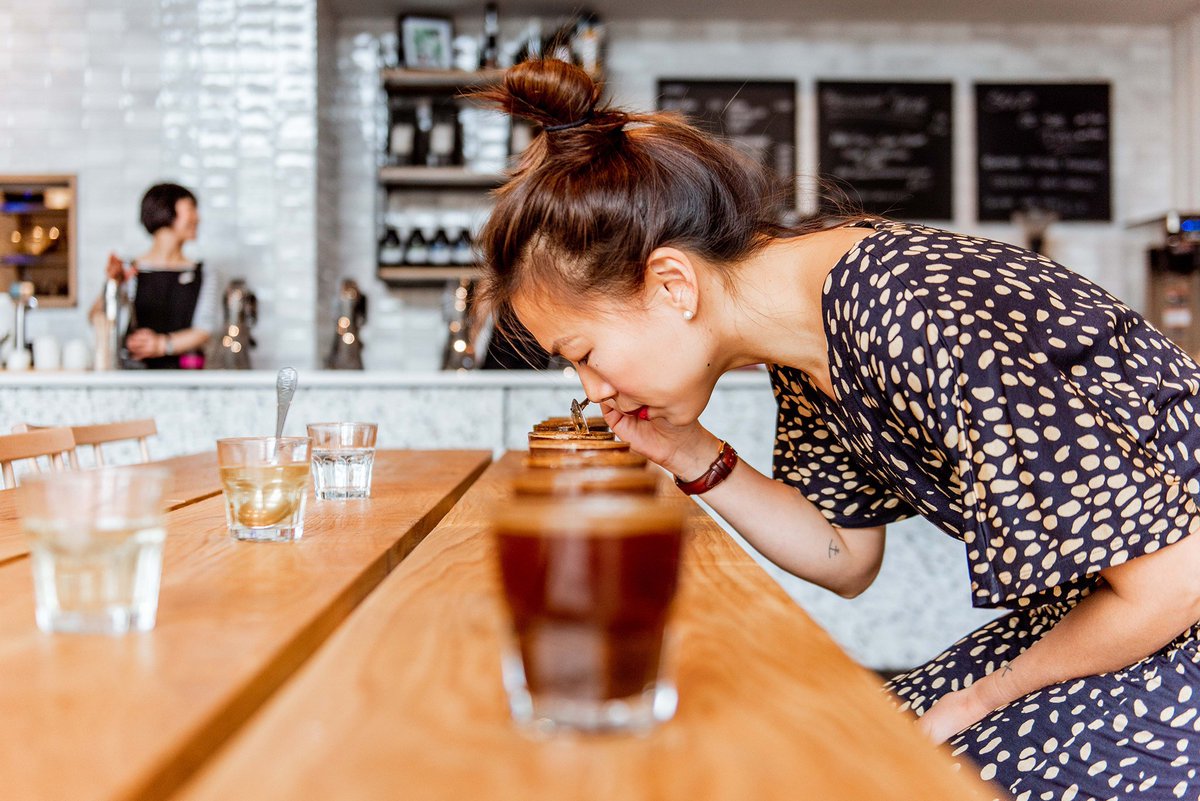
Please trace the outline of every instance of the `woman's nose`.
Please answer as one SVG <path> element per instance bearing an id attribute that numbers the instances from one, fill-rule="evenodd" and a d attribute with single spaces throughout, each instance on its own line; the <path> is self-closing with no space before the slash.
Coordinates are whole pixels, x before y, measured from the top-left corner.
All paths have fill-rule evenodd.
<path id="1" fill-rule="evenodd" d="M 581 381 L 586 396 L 592 403 L 599 403 L 616 395 L 616 390 L 598 374 L 585 365 L 577 366 L 577 373 Z"/>

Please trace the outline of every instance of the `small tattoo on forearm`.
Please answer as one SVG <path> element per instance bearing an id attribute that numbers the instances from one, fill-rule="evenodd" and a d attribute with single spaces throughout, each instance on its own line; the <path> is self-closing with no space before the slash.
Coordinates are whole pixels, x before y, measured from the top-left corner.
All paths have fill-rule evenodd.
<path id="1" fill-rule="evenodd" d="M 1002 670 L 1002 675 L 1006 675 L 1013 670 L 1010 664 L 1006 664 Z"/>
<path id="2" fill-rule="evenodd" d="M 828 558 L 832 559 L 840 552 L 840 548 L 839 548 L 832 539 L 829 544 L 828 551 Z"/>

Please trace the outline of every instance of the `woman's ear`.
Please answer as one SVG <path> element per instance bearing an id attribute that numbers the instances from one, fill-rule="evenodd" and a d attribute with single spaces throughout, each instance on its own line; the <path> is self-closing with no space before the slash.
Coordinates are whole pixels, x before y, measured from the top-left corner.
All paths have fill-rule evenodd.
<path id="1" fill-rule="evenodd" d="M 697 312 L 699 301 L 699 284 L 693 259 L 683 251 L 670 247 L 655 248 L 647 260 L 645 282 L 649 301 L 665 303 L 688 320 L 693 319 Z"/>

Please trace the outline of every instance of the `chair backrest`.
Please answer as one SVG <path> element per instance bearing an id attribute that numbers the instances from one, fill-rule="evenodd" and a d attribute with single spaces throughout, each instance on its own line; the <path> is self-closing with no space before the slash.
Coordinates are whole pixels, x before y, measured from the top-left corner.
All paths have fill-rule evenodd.
<path id="1" fill-rule="evenodd" d="M 137 439 L 142 462 L 151 461 L 146 437 L 157 435 L 156 421 L 152 418 L 132 420 L 70 427 L 76 446 L 84 445 L 91 446 L 95 465 L 99 467 L 106 466 L 101 444 Z M 22 432 L 46 430 L 52 427 L 22 423 L 13 427 L 13 432 Z M 74 469 L 80 468 L 77 448 L 68 452 L 70 465 Z"/>
<path id="2" fill-rule="evenodd" d="M 69 427 L 39 429 L 0 436 L 0 468 L 2 472 L 4 488 L 16 487 L 16 478 L 12 462 L 32 458 L 35 471 L 41 472 L 37 459 L 44 456 L 49 458 L 51 470 L 65 470 L 67 466 L 63 458 L 64 453 L 73 457 L 75 450 L 75 440 Z"/>
<path id="3" fill-rule="evenodd" d="M 76 445 L 88 445 L 93 447 L 96 463 L 99 467 L 104 465 L 103 453 L 99 445 L 118 441 L 136 439 L 139 445 L 142 461 L 146 462 L 151 461 L 146 438 L 156 435 L 157 431 L 155 420 L 150 418 L 72 427 L 71 429 Z"/>

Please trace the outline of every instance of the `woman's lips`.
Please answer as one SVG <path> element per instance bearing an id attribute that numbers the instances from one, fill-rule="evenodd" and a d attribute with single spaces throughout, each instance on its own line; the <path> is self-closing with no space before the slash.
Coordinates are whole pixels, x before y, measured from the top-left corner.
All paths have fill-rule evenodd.
<path id="1" fill-rule="evenodd" d="M 635 415 L 641 420 L 649 420 L 649 407 L 644 405 L 637 409 Z"/>

